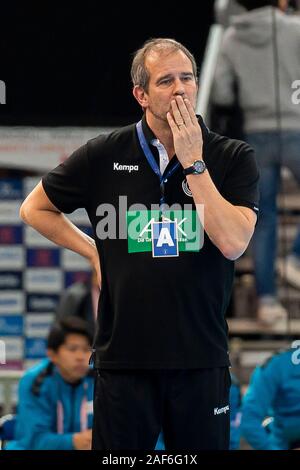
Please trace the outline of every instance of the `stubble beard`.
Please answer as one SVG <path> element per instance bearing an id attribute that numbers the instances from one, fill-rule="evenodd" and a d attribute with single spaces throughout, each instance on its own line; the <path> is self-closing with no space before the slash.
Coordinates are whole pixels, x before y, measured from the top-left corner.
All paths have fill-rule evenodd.
<path id="1" fill-rule="evenodd" d="M 167 112 L 171 111 L 169 110 L 164 113 L 159 113 L 154 111 L 151 105 L 150 107 L 149 105 L 148 110 L 155 118 L 156 119 L 165 125 L 169 126 L 168 120 L 167 117 Z"/>

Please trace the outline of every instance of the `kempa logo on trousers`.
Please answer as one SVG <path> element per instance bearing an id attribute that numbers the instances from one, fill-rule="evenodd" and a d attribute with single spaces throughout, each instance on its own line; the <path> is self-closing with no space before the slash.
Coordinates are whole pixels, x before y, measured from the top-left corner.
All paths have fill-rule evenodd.
<path id="1" fill-rule="evenodd" d="M 221 408 L 217 408 L 219 407 L 214 408 L 214 415 L 218 415 L 224 413 L 226 414 L 228 410 L 229 412 L 229 405 L 227 405 Z"/>
<path id="2" fill-rule="evenodd" d="M 128 171 L 130 174 L 133 171 L 138 171 L 139 167 L 138 165 L 122 165 L 119 163 L 114 161 L 113 170 L 120 171 Z"/>

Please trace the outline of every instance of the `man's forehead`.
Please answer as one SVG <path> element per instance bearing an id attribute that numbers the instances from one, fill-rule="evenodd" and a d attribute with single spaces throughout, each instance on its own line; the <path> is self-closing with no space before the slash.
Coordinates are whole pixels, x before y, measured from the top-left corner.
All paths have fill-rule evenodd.
<path id="1" fill-rule="evenodd" d="M 168 70 L 179 67 L 182 68 L 182 72 L 193 72 L 193 67 L 191 62 L 189 58 L 185 55 L 183 51 L 179 50 L 171 50 L 156 51 L 154 50 L 149 53 L 145 60 L 145 64 L 149 72 L 152 72 L 161 74 L 168 73 Z"/>
<path id="2" fill-rule="evenodd" d="M 191 61 L 190 60 L 182 50 L 178 49 L 164 48 L 166 49 L 154 49 L 150 51 L 149 52 L 146 57 L 146 62 L 152 63 L 157 61 L 160 62 L 169 58 L 175 58 L 179 59 L 180 58 L 185 59 L 189 62 Z"/>

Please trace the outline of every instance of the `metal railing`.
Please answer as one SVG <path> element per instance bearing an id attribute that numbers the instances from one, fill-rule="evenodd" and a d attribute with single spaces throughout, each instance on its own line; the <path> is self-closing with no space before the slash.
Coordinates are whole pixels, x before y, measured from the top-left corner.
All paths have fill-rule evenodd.
<path id="1" fill-rule="evenodd" d="M 196 114 L 200 114 L 205 121 L 209 121 L 209 104 L 212 86 L 217 62 L 224 29 L 223 26 L 214 24 L 211 28 L 209 34 L 206 50 L 199 78 L 199 91 L 197 99 L 196 110 Z"/>
<path id="2" fill-rule="evenodd" d="M 199 77 L 199 89 L 196 107 L 196 113 L 201 115 L 209 126 L 209 106 L 215 71 L 222 40 L 225 28 L 228 24 L 229 18 L 232 14 L 240 12 L 244 10 L 231 0 L 217 0 L 215 3 L 215 13 L 216 23 L 212 25 L 209 34 L 206 48 L 204 58 Z"/>

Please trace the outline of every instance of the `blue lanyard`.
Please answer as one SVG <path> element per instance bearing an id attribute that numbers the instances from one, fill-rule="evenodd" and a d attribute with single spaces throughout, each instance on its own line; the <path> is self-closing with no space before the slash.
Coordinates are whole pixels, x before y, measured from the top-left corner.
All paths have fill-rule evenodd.
<path id="1" fill-rule="evenodd" d="M 176 171 L 180 164 L 178 161 L 176 163 L 164 176 L 161 174 L 159 166 L 157 163 L 155 158 L 152 153 L 144 134 L 142 127 L 142 121 L 139 121 L 136 125 L 137 132 L 140 144 L 149 164 L 154 172 L 158 177 L 160 181 L 160 190 L 161 194 L 160 199 L 160 206 L 163 213 L 165 201 L 165 183 L 167 183 L 169 177 Z"/>

